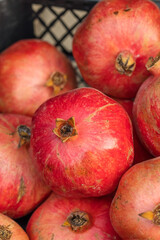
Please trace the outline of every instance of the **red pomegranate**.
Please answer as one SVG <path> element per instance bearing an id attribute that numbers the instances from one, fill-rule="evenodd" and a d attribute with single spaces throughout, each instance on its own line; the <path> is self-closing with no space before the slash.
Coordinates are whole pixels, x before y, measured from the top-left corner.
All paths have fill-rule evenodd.
<path id="1" fill-rule="evenodd" d="M 76 82 L 75 73 L 69 61 L 64 54 L 59 51 L 55 47 L 48 43 L 44 41 L 35 39 L 28 39 L 26 40 L 21 40 L 13 44 L 0 54 L 0 111 L 3 112 L 23 114 L 32 116 L 35 111 L 40 105 L 42 103 L 48 99 L 58 94 L 63 93 L 67 91 L 76 87 Z"/>
<path id="2" fill-rule="evenodd" d="M 26 233 L 21 227 L 19 224 L 18 224 L 12 219 L 7 216 L 0 213 L 0 239 L 3 240 L 29 240 L 29 238 Z"/>
<path id="3" fill-rule="evenodd" d="M 135 97 L 137 91 L 142 83 L 150 74 L 145 68 L 145 64 L 149 56 L 151 55 L 155 56 L 160 49 L 159 41 L 160 43 L 160 12 L 158 6 L 151 1 L 147 0 L 104 0 L 97 3 L 90 12 L 78 29 L 73 38 L 73 54 L 84 80 L 92 87 L 96 88 L 108 95 L 119 98 L 131 98 Z"/>
<path id="4" fill-rule="evenodd" d="M 153 157 L 141 142 L 136 132 L 136 130 L 134 126 L 132 110 L 133 108 L 133 101 L 129 100 L 119 99 L 114 99 L 117 101 L 122 105 L 128 114 L 132 122 L 133 128 L 133 132 L 134 148 L 134 159 L 133 164 L 135 164 L 149 159 L 153 158 Z"/>
<path id="5" fill-rule="evenodd" d="M 133 166 L 123 175 L 121 179 L 117 190 L 112 202 L 110 209 L 110 217 L 112 225 L 115 230 L 123 240 L 160 240 L 160 186 L 159 182 L 160 176 L 160 156 L 137 164 Z"/>
<path id="6" fill-rule="evenodd" d="M 28 223 L 27 228 L 27 232 L 29 236 L 30 240 L 37 240 L 41 239 L 46 240 L 50 239 L 67 240 L 95 240 L 99 239 L 104 240 L 112 240 L 110 239 L 120 240 L 120 239 L 113 229 L 109 217 L 109 210 L 112 198 L 108 196 L 106 197 L 95 198 L 75 199 L 68 199 L 58 196 L 51 194 L 49 198 L 33 213 Z"/>
<path id="7" fill-rule="evenodd" d="M 32 125 L 31 144 L 34 159 L 47 184 L 51 187 L 54 192 L 67 197 L 84 197 L 99 196 L 107 194 L 115 190 L 121 176 L 131 165 L 133 161 L 133 149 L 132 126 L 129 118 L 126 112 L 117 102 L 95 89 L 91 88 L 78 88 L 50 99 L 41 105 L 35 113 L 33 117 Z"/>
<path id="8" fill-rule="evenodd" d="M 160 156 L 160 107 L 159 103 L 160 99 L 160 90 L 159 86 L 160 82 L 160 53 L 158 56 L 154 58 L 150 58 L 148 62 L 147 63 L 147 68 L 153 75 L 146 80 L 141 86 L 136 96 L 133 107 L 133 114 L 135 127 L 140 139 L 147 148 L 151 153 L 152 155 L 156 156 Z"/>
<path id="9" fill-rule="evenodd" d="M 30 212 L 49 195 L 50 191 L 49 187 L 44 183 L 39 174 L 30 156 L 30 146 L 29 148 L 30 135 L 31 117 L 15 114 L 2 114 L 1 112 L 0 117 L 0 169 L 0 212 L 5 214 L 13 218 L 19 218 L 26 215 Z"/>

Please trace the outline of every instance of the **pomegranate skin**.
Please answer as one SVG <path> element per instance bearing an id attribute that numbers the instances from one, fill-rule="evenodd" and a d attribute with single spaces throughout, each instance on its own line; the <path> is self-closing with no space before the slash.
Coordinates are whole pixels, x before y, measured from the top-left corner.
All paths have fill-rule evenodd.
<path id="1" fill-rule="evenodd" d="M 153 158 L 153 155 L 151 155 L 148 149 L 143 145 L 138 136 L 136 132 L 135 126 L 134 125 L 132 109 L 133 111 L 133 101 L 129 100 L 119 99 L 114 99 L 117 101 L 122 105 L 128 114 L 131 120 L 133 127 L 133 132 L 134 148 L 134 159 L 133 164 L 135 164 L 149 159 Z"/>
<path id="2" fill-rule="evenodd" d="M 160 126 L 160 104 L 159 106 L 160 92 L 159 88 L 160 80 L 160 76 L 151 76 L 142 84 L 138 92 L 134 101 L 133 110 L 134 124 L 136 128 L 137 133 L 139 137 L 150 153 L 154 156 L 160 156 L 160 136 L 159 132 Z"/>
<path id="3" fill-rule="evenodd" d="M 110 209 L 110 217 L 112 225 L 115 230 L 123 240 L 151 240 L 160 240 L 160 231 L 159 224 L 155 224 L 151 221 L 144 218 L 138 215 L 147 211 L 152 211 L 160 202 L 160 187 L 159 183 L 160 169 L 160 156 L 137 164 L 133 166 L 123 175 L 121 179 L 117 190 L 112 202 Z"/>
<path id="4" fill-rule="evenodd" d="M 0 239 L 5 240 L 29 240 L 29 238 L 26 233 L 21 227 L 19 224 L 18 224 L 12 219 L 5 215 L 0 213 Z"/>
<path id="5" fill-rule="evenodd" d="M 63 93 L 77 86 L 76 81 L 75 73 L 69 61 L 64 54 L 58 51 L 55 47 L 48 43 L 44 41 L 35 39 L 29 39 L 25 40 L 21 40 L 15 43 L 9 47 L 0 54 L 0 112 L 16 113 L 21 114 L 32 116 L 36 109 L 46 100 L 54 96 L 54 90 L 52 86 L 46 86 L 47 82 L 51 75 L 57 72 L 61 73 L 66 75 L 68 79 L 64 87 L 58 94 Z"/>
<path id="6" fill-rule="evenodd" d="M 30 155 L 30 147 L 25 145 L 18 147 L 20 139 L 17 132 L 17 127 L 21 125 L 31 126 L 31 117 L 15 114 L 5 114 L 1 113 L 0 116 L 0 166 L 1 164 L 0 173 L 0 190 L 1 194 L 0 199 L 0 212 L 5 214 L 12 218 L 19 218 L 25 216 L 41 203 L 41 202 L 47 198 L 51 190 L 43 181 L 35 166 L 33 161 Z"/>
<path id="7" fill-rule="evenodd" d="M 81 239 L 86 240 L 90 239 L 91 240 L 95 240 L 99 239 L 104 240 L 109 240 L 111 239 L 120 240 L 119 236 L 115 232 L 110 222 L 109 215 L 109 210 L 112 198 L 110 196 L 97 198 L 73 199 L 68 199 L 58 196 L 57 196 L 52 193 L 48 199 L 34 212 L 29 220 L 26 230 L 29 236 L 30 240 L 37 240 L 41 238 L 44 240 L 51 239 L 54 237 L 55 240 L 79 240 Z M 88 228 L 84 230 L 79 231 L 74 231 L 69 227 L 63 226 L 66 220 L 71 213 L 76 211 L 81 211 L 85 212 L 89 215 L 89 219 L 90 223 Z"/>
<path id="8" fill-rule="evenodd" d="M 148 0 L 104 0 L 97 3 L 90 12 L 78 29 L 73 38 L 73 54 L 84 80 L 92 87 L 96 88 L 108 95 L 118 98 L 125 98 L 129 99 L 135 97 L 136 93 L 143 82 L 147 79 L 150 74 L 145 68 L 145 64 L 150 55 L 155 56 L 160 49 L 159 41 L 160 43 L 160 14 L 158 6 L 154 3 Z M 118 72 L 115 66 L 117 56 L 121 53 L 125 55 L 127 51 L 130 57 L 134 63 L 135 69 L 131 74 L 123 74 Z M 125 59 L 124 64 L 124 68 L 127 61 Z"/>
<path id="9" fill-rule="evenodd" d="M 32 153 L 39 170 L 42 174 L 46 182 L 52 189 L 56 193 L 68 197 L 82 197 L 101 196 L 112 192 L 116 187 L 122 174 L 132 165 L 134 155 L 133 148 L 132 126 L 129 118 L 126 112 L 117 102 L 95 89 L 91 88 L 79 88 L 57 96 L 43 103 L 35 113 L 32 119 L 32 126 L 31 145 Z M 56 126 L 56 119 L 62 119 L 66 120 L 74 116 L 77 135 L 71 137 L 64 143 L 53 131 Z"/>

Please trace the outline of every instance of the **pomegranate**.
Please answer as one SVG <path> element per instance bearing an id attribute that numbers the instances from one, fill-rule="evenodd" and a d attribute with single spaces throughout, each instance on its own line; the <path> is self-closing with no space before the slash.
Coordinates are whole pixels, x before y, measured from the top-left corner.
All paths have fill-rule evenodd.
<path id="1" fill-rule="evenodd" d="M 112 198 L 110 196 L 97 198 L 73 199 L 67 199 L 63 197 L 57 196 L 52 193 L 48 199 L 33 213 L 28 223 L 27 228 L 27 232 L 29 236 L 30 240 L 36 240 L 41 239 L 45 240 L 49 239 L 68 240 L 81 240 L 79 239 L 88 240 L 95 240 L 99 239 L 104 240 L 112 240 L 110 239 L 120 240 L 120 239 L 113 229 L 109 217 L 109 210 Z"/>
<path id="2" fill-rule="evenodd" d="M 149 58 L 149 59 L 146 65 L 148 70 L 153 74 L 153 75 L 146 80 L 141 86 L 136 96 L 133 107 L 133 113 L 134 121 L 137 133 L 138 133 L 139 137 L 148 150 L 150 151 L 152 155 L 156 156 L 160 156 L 160 106 L 159 102 L 160 96 L 160 90 L 159 86 L 160 82 L 160 54 L 153 58 Z"/>
<path id="3" fill-rule="evenodd" d="M 21 226 L 12 219 L 9 217 L 5 215 L 0 213 L 0 239 L 3 240 L 29 240 L 29 238 L 26 233 L 21 227 Z"/>
<path id="4" fill-rule="evenodd" d="M 42 104 L 35 113 L 32 119 L 32 124 L 31 145 L 32 153 L 39 170 L 42 174 L 47 184 L 51 187 L 54 192 L 67 197 L 87 197 L 104 195 L 110 193 L 115 190 L 121 176 L 131 165 L 133 161 L 133 147 L 132 126 L 129 118 L 125 110 L 115 101 L 96 89 L 84 87 L 73 90 L 50 99 Z"/>
<path id="5" fill-rule="evenodd" d="M 133 132 L 134 148 L 134 159 L 133 164 L 139 163 L 139 162 L 147 160 L 153 158 L 153 154 L 152 156 L 149 152 L 141 142 L 137 134 L 134 126 L 132 110 L 133 108 L 133 101 L 129 100 L 115 99 L 117 101 L 122 105 L 128 114 L 132 122 L 133 126 Z"/>
<path id="6" fill-rule="evenodd" d="M 133 166 L 123 175 L 121 179 L 117 190 L 112 202 L 110 209 L 110 217 L 112 225 L 115 230 L 123 240 L 128 240 L 132 239 L 137 240 L 160 240 L 160 186 L 159 182 L 160 176 L 160 156 L 137 164 Z"/>
<path id="7" fill-rule="evenodd" d="M 49 195 L 50 191 L 49 187 L 44 183 L 34 164 L 30 155 L 30 149 L 29 144 L 31 132 L 30 130 L 31 122 L 31 117 L 15 114 L 5 114 L 1 113 L 0 116 L 0 166 L 0 212 L 5 214 L 13 218 L 19 218 L 29 213 Z"/>
<path id="8" fill-rule="evenodd" d="M 44 41 L 35 39 L 28 39 L 26 40 L 21 40 L 15 43 L 2 52 L 0 56 L 0 111 L 3 112 L 23 114 L 27 115 L 32 116 L 36 109 L 46 100 L 58 94 L 63 93 L 67 91 L 76 87 L 76 82 L 75 73 L 69 61 L 64 54 L 58 51 L 55 47 L 48 43 Z"/>
<path id="9" fill-rule="evenodd" d="M 108 95 L 118 98 L 131 98 L 135 97 L 137 91 L 142 83 L 150 74 L 145 68 L 145 64 L 150 54 L 155 56 L 160 49 L 159 41 L 160 43 L 160 12 L 158 6 L 151 1 L 147 0 L 104 0 L 97 3 L 93 8 L 75 33 L 73 40 L 73 54 L 84 80 L 91 86 L 100 90 Z"/>

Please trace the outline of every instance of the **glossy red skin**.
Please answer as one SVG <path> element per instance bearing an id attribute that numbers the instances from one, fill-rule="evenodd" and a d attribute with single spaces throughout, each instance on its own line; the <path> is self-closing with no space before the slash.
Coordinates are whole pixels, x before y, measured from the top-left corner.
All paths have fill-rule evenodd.
<path id="1" fill-rule="evenodd" d="M 49 187 L 44 183 L 36 168 L 32 159 L 29 152 L 31 148 L 24 146 L 18 148 L 19 140 L 19 136 L 12 133 L 15 133 L 19 125 L 27 125 L 29 128 L 31 125 L 31 117 L 15 114 L 2 114 L 1 112 L 0 117 L 0 167 L 0 212 L 5 214 L 13 218 L 18 218 L 24 216 L 30 212 L 42 202 L 49 195 L 50 191 Z M 20 195 L 20 186 L 22 186 L 22 190 Z"/>
<path id="2" fill-rule="evenodd" d="M 87 197 L 104 195 L 113 191 L 116 187 L 122 174 L 130 167 L 133 161 L 133 149 L 132 126 L 129 118 L 126 112 L 119 104 L 96 89 L 90 88 L 79 88 L 53 98 L 43 103 L 33 116 L 31 142 L 31 146 L 36 163 L 45 180 L 51 187 L 54 192 L 67 197 Z M 55 125 L 56 118 L 60 118 L 66 120 L 73 116 L 75 119 L 75 124 L 78 135 L 71 137 L 67 142 L 62 142 L 60 138 L 56 136 L 53 132 Z"/>
<path id="3" fill-rule="evenodd" d="M 138 214 L 148 211 L 153 211 L 154 209 L 160 201 L 160 187 L 159 183 L 160 169 L 160 156 L 137 164 L 132 167 L 123 175 L 121 179 L 117 190 L 112 202 L 110 210 L 110 216 L 112 225 L 117 233 L 125 240 L 131 240 L 129 239 L 140 240 L 160 240 L 160 230 L 159 225 L 155 225 L 152 221 L 142 218 Z"/>
<path id="4" fill-rule="evenodd" d="M 0 112 L 17 113 L 32 116 L 35 111 L 40 105 L 42 103 L 48 99 L 54 96 L 53 89 L 52 87 L 48 87 L 45 85 L 51 74 L 57 72 L 57 71 L 67 75 L 68 79 L 67 83 L 64 88 L 64 89 L 59 92 L 63 93 L 77 86 L 76 82 L 75 73 L 69 61 L 64 54 L 63 54 L 50 44 L 44 41 L 35 39 L 29 39 L 25 40 L 21 40 L 15 43 L 1 53 L 0 58 Z"/>
<path id="5" fill-rule="evenodd" d="M 27 227 L 27 232 L 31 240 L 39 240 L 41 237 L 43 240 L 52 239 L 54 235 L 54 240 L 82 240 L 80 239 L 87 240 L 95 240 L 99 239 L 104 240 L 112 240 L 110 239 L 120 240 L 119 236 L 115 232 L 110 222 L 109 215 L 109 210 L 111 203 L 112 198 L 109 196 L 98 198 L 74 199 L 70 199 L 64 198 L 54 194 L 51 194 L 49 198 L 34 212 L 29 220 Z M 82 232 L 74 232 L 71 228 L 62 226 L 67 219 L 70 214 L 77 210 L 83 211 L 88 213 L 91 220 L 91 224 L 90 227 Z"/>
<path id="6" fill-rule="evenodd" d="M 135 164 L 149 159 L 153 158 L 153 155 L 150 154 L 148 150 L 142 143 L 139 138 L 136 132 L 136 131 L 133 120 L 133 115 L 132 111 L 133 107 L 133 101 L 129 100 L 115 99 L 117 101 L 122 105 L 128 114 L 132 122 L 133 128 L 133 132 L 134 148 L 134 159 L 133 164 Z"/>
<path id="7" fill-rule="evenodd" d="M 7 230 L 11 232 L 12 233 L 11 238 L 3 238 L 2 240 L 8 239 L 13 240 L 29 240 L 29 238 L 26 233 L 21 227 L 21 226 L 12 219 L 9 217 L 5 215 L 0 213 L 0 226 L 4 226 L 6 227 L 8 226 Z"/>
<path id="8" fill-rule="evenodd" d="M 133 107 L 133 113 L 134 121 L 137 133 L 142 142 L 145 144 L 146 148 L 150 151 L 152 155 L 156 156 L 160 156 L 160 124 L 160 104 L 159 106 L 160 92 L 159 88 L 160 80 L 160 76 L 154 76 L 156 77 L 151 77 L 146 80 L 142 85 L 139 90 L 136 96 Z"/>
<path id="9" fill-rule="evenodd" d="M 158 6 L 153 2 L 146 0 L 105 0 L 97 3 L 75 33 L 73 40 L 73 54 L 84 79 L 90 86 L 98 89 L 108 95 L 118 98 L 125 98 L 129 99 L 135 97 L 137 90 L 143 82 L 150 74 L 146 69 L 145 65 L 149 57 L 154 56 L 158 53 L 160 48 L 159 44 L 160 40 L 160 14 Z M 132 75 L 133 76 L 127 76 L 118 72 L 115 68 L 115 60 L 119 53 L 125 50 L 130 51 L 136 60 L 136 67 Z M 123 11 L 126 9 L 131 9 L 128 11 Z"/>

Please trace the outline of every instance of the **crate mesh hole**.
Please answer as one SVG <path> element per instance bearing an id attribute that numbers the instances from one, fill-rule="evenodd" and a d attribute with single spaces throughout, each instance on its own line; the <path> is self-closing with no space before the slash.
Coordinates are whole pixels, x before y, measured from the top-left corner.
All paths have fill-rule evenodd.
<path id="1" fill-rule="evenodd" d="M 32 10 L 36 12 L 40 9 L 41 9 L 42 5 L 38 4 L 32 4 Z"/>
<path id="2" fill-rule="evenodd" d="M 72 37 L 68 35 L 62 42 L 63 45 L 65 49 L 69 52 L 73 51 L 72 50 Z"/>
<path id="3" fill-rule="evenodd" d="M 84 17 L 84 15 L 85 17 L 87 12 L 83 10 L 79 11 L 81 10 L 73 10 L 73 14 L 74 12 L 80 19 Z"/>
<path id="4" fill-rule="evenodd" d="M 45 27 L 43 26 L 39 20 L 40 19 L 36 19 L 33 21 L 34 33 L 37 38 L 39 38 L 39 35 L 40 37 L 45 30 Z"/>
<path id="5" fill-rule="evenodd" d="M 53 45 L 56 45 L 56 40 L 49 34 L 51 33 L 47 33 L 43 36 L 43 40 L 48 42 Z"/>
<path id="6" fill-rule="evenodd" d="M 57 13 L 57 15 L 61 14 L 65 9 L 66 8 L 58 7 L 53 6 L 55 7 L 53 7 L 52 5 L 51 9 Z"/>
<path id="7" fill-rule="evenodd" d="M 45 7 L 45 9 L 40 13 L 39 17 L 44 21 L 47 26 L 54 20 L 56 19 L 56 15 L 52 14 L 54 13 L 52 12 L 51 11 L 49 8 Z"/>
<path id="8" fill-rule="evenodd" d="M 58 19 L 55 24 L 50 28 L 51 32 L 54 33 L 54 34 L 58 41 L 59 40 L 60 40 L 65 33 L 66 33 L 66 30 L 62 24 Z"/>
<path id="9" fill-rule="evenodd" d="M 61 18 L 68 28 L 69 29 L 74 26 L 77 22 L 77 20 L 75 16 L 73 15 L 71 11 L 67 11 L 65 15 L 63 16 L 61 17 L 63 18 Z"/>

